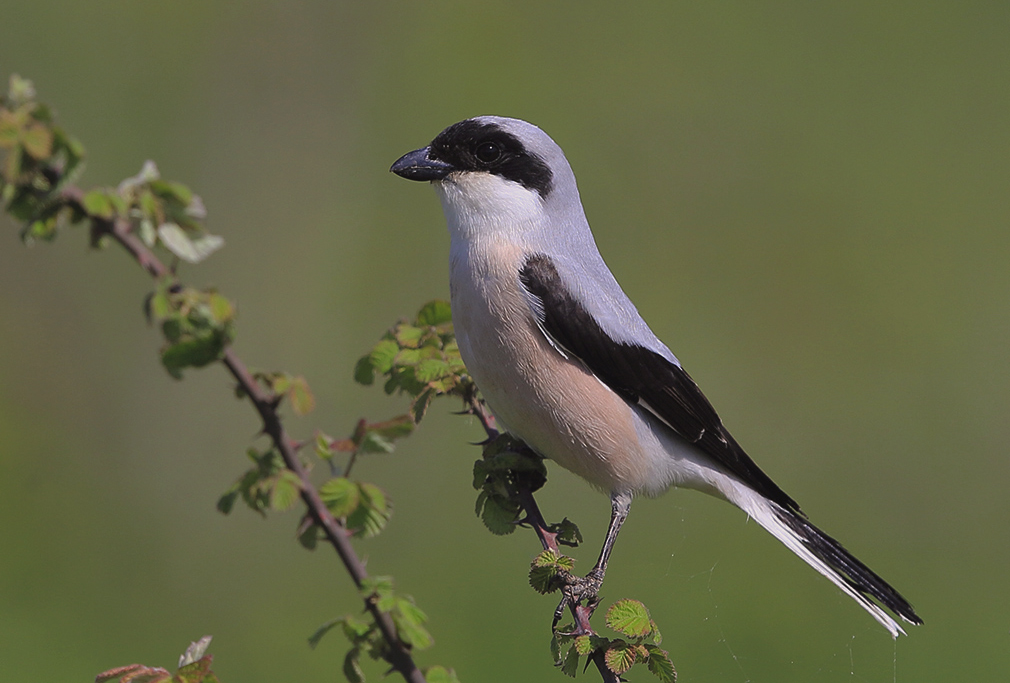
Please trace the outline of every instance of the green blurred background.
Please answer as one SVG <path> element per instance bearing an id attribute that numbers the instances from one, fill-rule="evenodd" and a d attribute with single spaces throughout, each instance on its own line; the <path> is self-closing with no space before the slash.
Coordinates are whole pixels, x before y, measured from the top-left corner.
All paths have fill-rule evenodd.
<path id="1" fill-rule="evenodd" d="M 402 411 L 404 402 L 351 383 L 352 364 L 390 323 L 431 298 L 447 296 L 447 234 L 434 192 L 388 174 L 389 163 L 457 120 L 486 112 L 528 118 L 552 134 L 572 161 L 601 250 L 640 311 L 691 371 L 750 454 L 824 527 L 908 596 L 927 622 L 894 644 L 866 614 L 733 508 L 690 491 L 637 502 L 612 560 L 604 597 L 637 597 L 649 605 L 684 681 L 1003 681 L 1010 667 L 1008 337 L 1010 333 L 1010 4 L 986 2 L 554 3 L 372 2 L 6 2 L 0 3 L 0 73 L 28 76 L 90 153 L 83 185 L 115 185 L 149 159 L 202 195 L 227 249 L 182 276 L 193 285 L 216 285 L 240 304 L 238 352 L 251 366 L 305 373 L 320 399 L 314 416 L 291 421 L 295 433 L 347 433 L 361 414 L 379 419 Z M 304 552 L 292 541 L 297 515 L 217 514 L 213 503 L 242 469 L 258 424 L 217 367 L 174 382 L 157 364 L 158 334 L 141 319 L 148 278 L 118 251 L 90 252 L 80 230 L 32 250 L 20 246 L 15 225 L 2 219 L 0 266 L 0 681 L 82 681 L 109 667 L 135 662 L 170 665 L 189 641 L 210 632 L 222 681 L 339 681 L 343 642 L 334 634 L 312 653 L 305 639 L 321 622 L 360 607 L 332 552 Z M 390 492 L 398 511 L 383 537 L 358 544 L 373 573 L 388 574 L 428 612 L 437 644 L 417 659 L 454 667 L 463 681 L 564 680 L 551 666 L 547 642 L 553 599 L 534 595 L 524 576 L 538 545 L 529 532 L 493 538 L 474 516 L 470 473 L 480 432 L 446 401 L 394 455 L 372 458 L 357 471 Z M 554 467 L 540 501 L 549 518 L 572 517 L 588 536 L 579 567 L 591 565 L 609 513 L 606 498 Z"/>

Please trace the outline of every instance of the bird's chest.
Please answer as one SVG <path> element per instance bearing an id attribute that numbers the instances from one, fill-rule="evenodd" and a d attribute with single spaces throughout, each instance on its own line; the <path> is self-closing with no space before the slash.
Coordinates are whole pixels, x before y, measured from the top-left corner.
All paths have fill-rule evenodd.
<path id="1" fill-rule="evenodd" d="M 578 360 L 565 357 L 553 347 L 538 327 L 518 277 L 522 256 L 518 248 L 505 245 L 477 250 L 454 250 L 450 270 L 450 282 L 454 326 L 461 355 L 479 389 L 503 427 L 541 453 L 605 490 L 632 490 L 640 486 L 644 475 L 627 457 L 620 457 L 638 442 L 629 407 L 617 395 L 602 385 Z"/>
<path id="2" fill-rule="evenodd" d="M 544 351 L 544 343 L 520 287 L 518 272 L 522 255 L 519 249 L 504 245 L 477 250 L 454 251 L 450 271 L 450 287 L 454 326 L 462 358 L 485 397 L 493 403 L 510 403 L 519 392 L 528 391 L 534 369 Z"/>

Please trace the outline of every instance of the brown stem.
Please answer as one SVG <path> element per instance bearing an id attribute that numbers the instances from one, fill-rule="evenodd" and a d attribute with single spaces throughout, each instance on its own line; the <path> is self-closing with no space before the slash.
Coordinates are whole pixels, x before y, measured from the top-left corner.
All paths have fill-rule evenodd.
<path id="1" fill-rule="evenodd" d="M 551 531 L 535 499 L 532 491 L 525 485 L 518 483 L 518 498 L 524 514 L 523 522 L 531 527 L 537 535 L 544 549 L 560 552 L 557 540 L 557 532 Z M 494 439 L 499 435 L 493 416 L 477 397 L 474 391 L 470 390 L 466 395 L 467 410 L 479 418 L 489 439 Z M 578 605 L 569 602 L 569 608 L 575 623 L 575 632 L 582 634 L 594 634 L 589 621 L 596 606 Z M 590 659 L 596 666 L 600 673 L 604 683 L 618 683 L 622 679 L 606 666 L 603 651 L 598 651 L 590 654 Z"/>
<path id="2" fill-rule="evenodd" d="M 262 420 L 264 433 L 268 435 L 284 460 L 286 467 L 296 474 L 301 482 L 301 496 L 314 520 L 322 529 L 336 551 L 356 586 L 360 589 L 368 574 L 350 542 L 349 533 L 330 513 L 297 456 L 295 441 L 288 436 L 276 408 L 274 397 L 265 391 L 230 347 L 225 352 L 221 360 L 252 402 Z M 409 649 L 398 637 L 396 627 L 390 615 L 379 609 L 374 596 L 367 596 L 364 601 L 366 610 L 372 615 L 388 647 L 384 659 L 410 683 L 425 683 L 424 675 L 413 661 Z M 159 279 L 173 274 L 139 238 L 127 219 L 117 218 L 99 226 L 100 230 L 111 236 L 153 277 Z M 62 194 L 67 201 L 81 209 L 82 192 L 75 186 L 63 190 Z"/>

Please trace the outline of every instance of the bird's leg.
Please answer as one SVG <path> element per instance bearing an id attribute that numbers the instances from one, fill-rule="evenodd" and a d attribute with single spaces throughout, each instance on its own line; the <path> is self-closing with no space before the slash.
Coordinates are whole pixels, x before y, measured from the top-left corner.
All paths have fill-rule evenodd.
<path id="1" fill-rule="evenodd" d="M 568 605 L 574 610 L 583 600 L 588 610 L 587 620 L 598 603 L 598 592 L 602 586 L 611 552 L 621 528 L 629 513 L 632 497 L 627 493 L 614 493 L 611 498 L 612 502 L 612 513 L 609 526 L 599 558 L 594 568 L 584 577 L 567 576 L 561 577 L 565 584 L 562 588 L 562 600 L 554 614 L 554 627 L 563 615 L 565 609 Z"/>

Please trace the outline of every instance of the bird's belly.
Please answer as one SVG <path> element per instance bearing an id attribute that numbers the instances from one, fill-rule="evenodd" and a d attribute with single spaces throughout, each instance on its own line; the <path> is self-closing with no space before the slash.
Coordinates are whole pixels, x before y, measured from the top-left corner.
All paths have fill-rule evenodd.
<path id="1" fill-rule="evenodd" d="M 461 355 L 484 398 L 505 429 L 542 454 L 608 492 L 642 490 L 655 480 L 654 464 L 640 445 L 633 409 L 576 360 L 566 358 L 551 345 L 537 326 L 515 278 L 515 284 L 490 280 L 454 279 L 452 286 L 453 319 Z"/>

